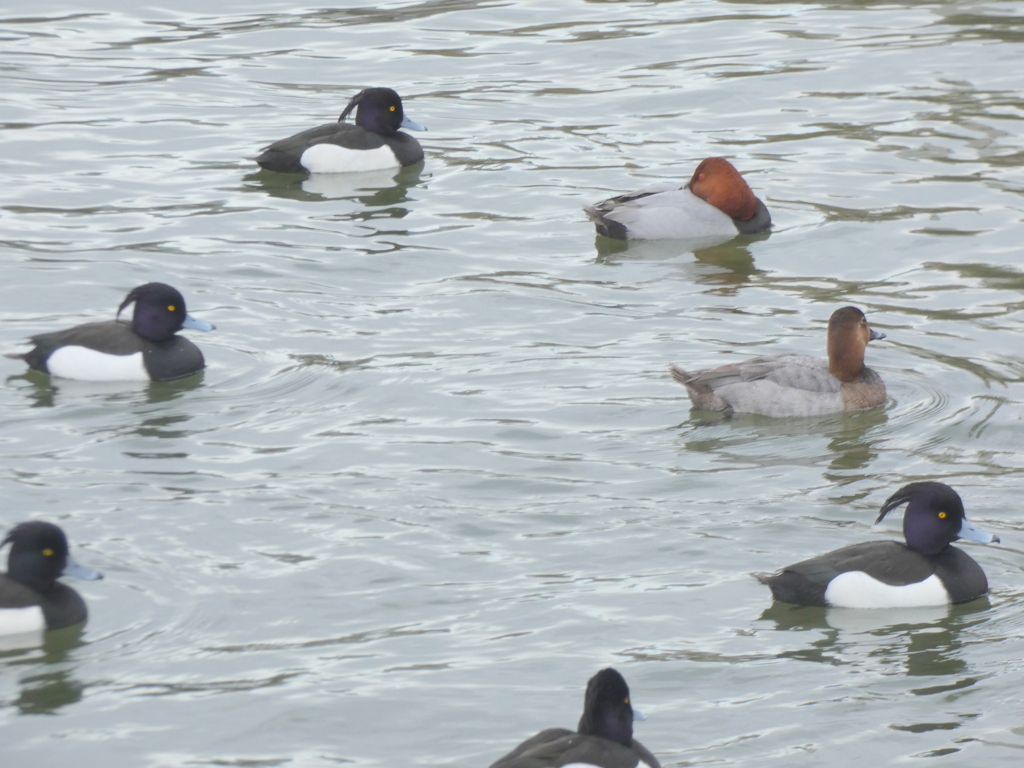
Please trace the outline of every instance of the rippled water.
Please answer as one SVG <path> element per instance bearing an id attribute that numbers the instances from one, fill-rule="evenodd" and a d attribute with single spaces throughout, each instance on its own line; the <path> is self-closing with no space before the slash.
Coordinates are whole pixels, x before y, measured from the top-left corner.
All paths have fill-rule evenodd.
<path id="1" fill-rule="evenodd" d="M 61 523 L 79 560 L 105 572 L 106 581 L 76 585 L 92 608 L 84 633 L 52 633 L 44 646 L 0 653 L 0 724 L 5 766 L 486 765 L 541 726 L 575 724 L 588 675 L 610 663 L 624 672 L 647 719 L 636 733 L 666 765 L 858 766 L 932 756 L 945 765 L 1015 765 L 1024 747 L 1020 529 L 1024 284 L 1021 262 L 1024 4 L 637 2 L 404 2 L 332 10 L 269 2 L 180 3 L 168 11 L 117 3 L 35 6 L 16 0 L 3 11 L 3 158 L 0 342 L 7 352 L 32 333 L 110 316 L 131 286 L 160 279 L 181 288 L 193 314 L 219 326 L 199 339 L 210 366 L 200 378 L 151 386 L 50 381 L 0 360 L 3 527 L 32 516 Z M 880 503 L 903 482 L 942 478 L 961 491 L 972 519 L 1003 537 L 998 547 L 969 547 L 993 585 L 989 598 L 945 611 L 798 611 L 775 605 L 749 575 L 871 536 L 898 535 L 898 519 L 871 530 Z M 790 422 L 691 413 L 666 364 L 707 365 L 756 350 L 821 352 L 830 311 L 853 302 L 889 337 L 868 351 L 892 398 L 883 411 Z M 579 206 L 655 181 L 688 177 L 701 157 L 730 156 L 774 214 L 772 235 L 694 251 L 682 242 L 613 246 L 596 239 Z M 249 159 L 267 142 L 335 118 L 354 91 L 369 84 L 397 87 L 412 118 L 428 125 L 422 171 L 309 180 L 260 172 Z"/>

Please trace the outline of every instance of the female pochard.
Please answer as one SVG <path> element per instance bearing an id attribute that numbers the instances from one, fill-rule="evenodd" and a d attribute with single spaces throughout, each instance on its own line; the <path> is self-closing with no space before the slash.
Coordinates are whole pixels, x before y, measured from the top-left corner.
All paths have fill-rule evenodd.
<path id="1" fill-rule="evenodd" d="M 575 732 L 562 728 L 549 728 L 538 733 L 492 764 L 491 768 L 556 768 L 560 766 L 576 766 L 594 768 L 660 768 L 660 763 L 649 751 L 633 738 L 633 721 L 644 717 L 632 709 L 628 687 L 621 674 L 610 667 L 598 672 L 589 680 L 585 696 L 584 710 Z"/>
<path id="2" fill-rule="evenodd" d="M 810 416 L 871 408 L 882 404 L 886 397 L 885 386 L 878 374 L 864 365 L 864 354 L 868 341 L 886 337 L 869 327 L 863 312 L 855 307 L 850 306 L 835 310 L 828 323 L 827 361 L 810 355 L 784 353 L 758 357 L 690 374 L 676 365 L 670 366 L 672 377 L 685 386 L 694 406 L 727 413 L 742 412 L 775 417 Z"/>
<path id="3" fill-rule="evenodd" d="M 607 237 L 630 240 L 705 238 L 757 233 L 771 228 L 771 217 L 763 202 L 757 198 L 734 166 L 723 158 L 711 157 L 701 162 L 688 183 L 669 182 L 655 185 L 584 207 L 587 216 L 595 223 L 598 233 Z"/>
<path id="4" fill-rule="evenodd" d="M 867 608 L 934 606 L 968 601 L 984 595 L 988 588 L 987 578 L 979 565 L 963 551 L 950 544 L 959 538 L 980 543 L 998 542 L 999 538 L 977 528 L 966 519 L 962 500 L 955 490 L 942 482 L 916 482 L 905 486 L 888 498 L 882 507 L 876 523 L 897 507 L 907 504 L 903 520 L 905 544 L 892 540 L 857 543 L 789 566 L 772 575 L 754 574 L 759 581 L 769 586 L 775 600 L 803 605 Z"/>

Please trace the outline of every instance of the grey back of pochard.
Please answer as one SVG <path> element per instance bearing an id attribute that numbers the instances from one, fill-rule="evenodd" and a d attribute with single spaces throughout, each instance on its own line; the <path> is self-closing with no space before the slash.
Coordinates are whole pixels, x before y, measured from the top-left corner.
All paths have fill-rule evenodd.
<path id="1" fill-rule="evenodd" d="M 753 234 L 766 231 L 771 227 L 771 217 L 764 203 L 758 199 L 735 167 L 725 158 L 711 157 L 701 161 L 688 183 L 670 182 L 658 184 L 604 200 L 592 206 L 584 206 L 584 210 L 600 235 L 623 240 L 648 240 L 734 237 L 741 234 Z"/>
<path id="2" fill-rule="evenodd" d="M 810 355 L 785 353 L 758 357 L 690 374 L 676 365 L 669 366 L 673 378 L 685 387 L 695 407 L 728 413 L 741 412 L 776 417 L 813 416 L 872 408 L 884 403 L 886 398 L 885 386 L 880 376 L 864 364 L 865 349 L 869 341 L 884 338 L 884 334 L 871 330 L 862 310 L 848 305 L 835 311 L 830 318 L 828 327 L 827 360 Z"/>

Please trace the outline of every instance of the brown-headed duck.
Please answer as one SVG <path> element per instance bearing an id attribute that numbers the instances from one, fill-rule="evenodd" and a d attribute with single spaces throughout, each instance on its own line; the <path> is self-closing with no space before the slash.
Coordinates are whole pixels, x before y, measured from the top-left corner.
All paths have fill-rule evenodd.
<path id="1" fill-rule="evenodd" d="M 867 342 L 886 337 L 869 327 L 864 313 L 856 307 L 848 306 L 834 311 L 828 323 L 827 360 L 808 355 L 783 353 L 763 356 L 706 370 L 690 373 L 675 365 L 670 366 L 671 376 L 685 387 L 695 407 L 728 413 L 741 412 L 776 417 L 811 416 L 872 408 L 882 404 L 886 398 L 885 386 L 879 375 L 863 363 Z"/>
<path id="2" fill-rule="evenodd" d="M 586 214 L 595 224 L 599 234 L 615 239 L 638 240 L 707 238 L 759 233 L 771 227 L 771 217 L 764 203 L 758 199 L 733 165 L 725 158 L 711 157 L 701 161 L 688 183 L 671 182 L 658 184 L 584 207 Z"/>

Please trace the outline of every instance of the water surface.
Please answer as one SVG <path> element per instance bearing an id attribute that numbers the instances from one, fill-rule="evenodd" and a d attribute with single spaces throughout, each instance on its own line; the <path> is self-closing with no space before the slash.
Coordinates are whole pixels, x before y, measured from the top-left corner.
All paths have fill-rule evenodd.
<path id="1" fill-rule="evenodd" d="M 0 417 L 4 527 L 33 516 L 63 525 L 79 559 L 107 577 L 78 587 L 92 608 L 87 628 L 0 653 L 0 719 L 6 764 L 41 766 L 314 766 L 487 765 L 531 732 L 577 721 L 586 678 L 606 664 L 621 669 L 647 719 L 636 734 L 666 765 L 857 766 L 929 757 L 951 766 L 1017 763 L 1022 741 L 1020 508 L 1024 273 L 1021 268 L 1024 3 L 410 2 L 332 9 L 267 2 L 144 8 L 113 0 L 94 6 L 9 4 L 2 18 L 4 80 L 0 342 L 11 351 L 34 332 L 110 317 L 129 288 L 154 279 L 172 283 L 218 332 L 198 337 L 210 366 L 199 378 L 149 386 L 50 381 L 3 360 Z M 776 605 L 750 576 L 853 541 L 899 534 L 898 518 L 872 529 L 879 505 L 904 482 L 940 478 L 960 490 L 972 520 L 1003 537 L 998 547 L 967 546 L 989 575 L 991 595 L 962 607 L 901 612 L 797 610 Z M 889 338 L 868 349 L 891 394 L 884 410 L 787 422 L 693 413 L 666 364 L 699 367 L 762 351 L 822 352 L 829 313 L 852 302 Z M 580 206 L 656 181 L 686 178 L 706 155 L 729 156 L 774 213 L 772 234 L 702 249 L 680 242 L 620 245 L 597 239 Z M 427 125 L 425 166 L 391 174 L 308 180 L 260 172 L 251 159 L 264 144 L 336 117 L 354 92 L 370 84 L 396 87 L 411 117 Z"/>

